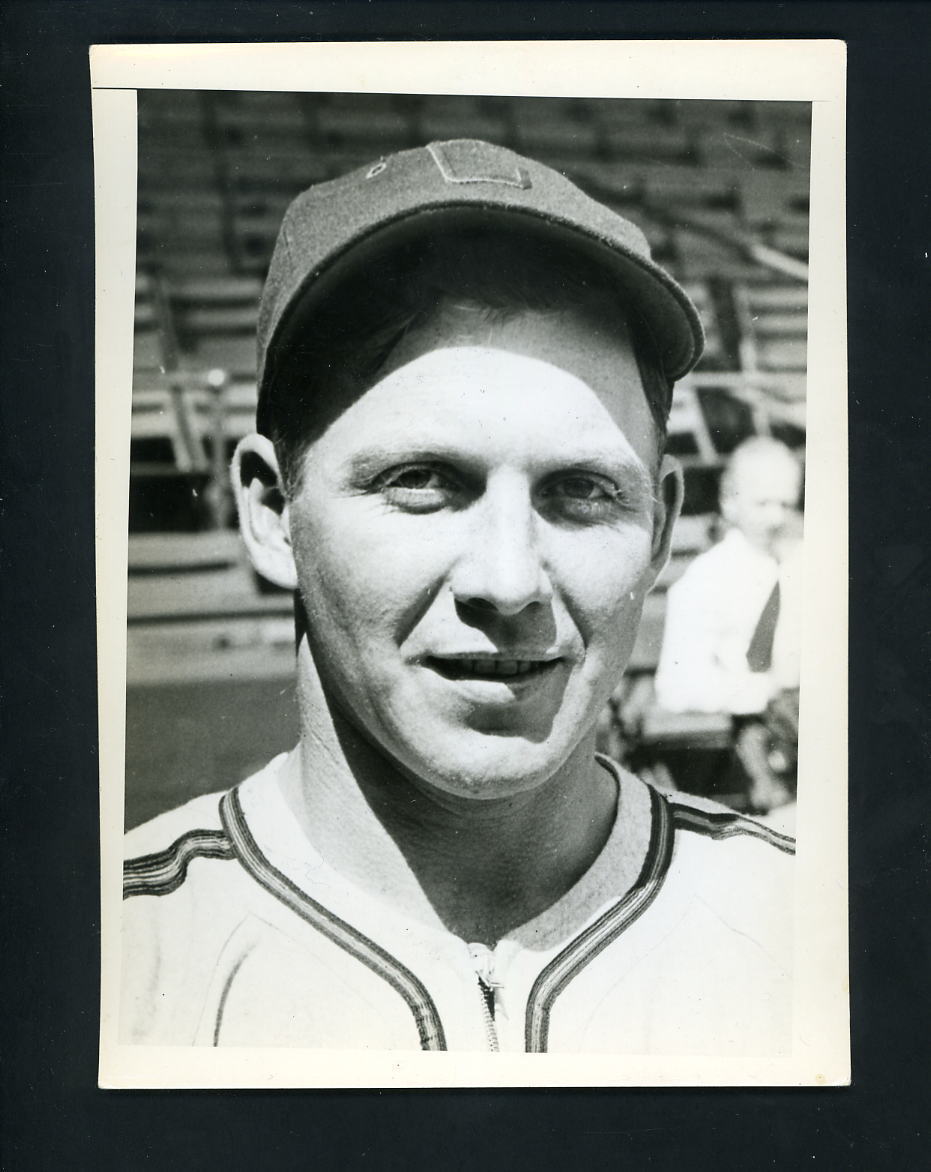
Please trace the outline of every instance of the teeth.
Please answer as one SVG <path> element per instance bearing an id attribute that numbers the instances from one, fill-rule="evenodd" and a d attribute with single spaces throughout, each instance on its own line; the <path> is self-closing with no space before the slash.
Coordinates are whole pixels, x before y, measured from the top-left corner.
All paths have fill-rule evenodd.
<path id="1" fill-rule="evenodd" d="M 530 671 L 534 666 L 533 661 L 504 660 L 496 659 L 471 659 L 466 661 L 468 669 L 472 674 L 508 677 L 524 674 Z"/>
<path id="2" fill-rule="evenodd" d="M 541 671 L 551 665 L 551 660 L 530 660 L 504 659 L 488 656 L 456 658 L 437 657 L 433 662 L 436 669 L 451 679 L 478 678 L 514 678 Z"/>

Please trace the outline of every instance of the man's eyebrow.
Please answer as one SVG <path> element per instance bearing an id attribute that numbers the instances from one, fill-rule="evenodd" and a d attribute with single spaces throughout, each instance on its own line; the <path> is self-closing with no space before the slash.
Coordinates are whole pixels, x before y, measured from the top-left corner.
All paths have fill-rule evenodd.
<path id="1" fill-rule="evenodd" d="M 654 476 L 634 452 L 610 447 L 583 446 L 577 448 L 567 447 L 558 451 L 541 463 L 545 476 L 574 469 L 598 472 L 617 481 L 620 489 L 631 495 L 651 498 L 656 490 Z M 350 476 L 360 479 L 375 475 L 395 463 L 426 461 L 450 462 L 478 470 L 483 463 L 482 454 L 445 441 L 431 442 L 426 439 L 415 439 L 399 436 L 382 442 L 374 442 L 351 455 L 348 466 Z"/>
<path id="2" fill-rule="evenodd" d="M 380 443 L 373 443 L 353 453 L 349 458 L 348 467 L 353 475 L 373 474 L 383 470 L 394 462 L 408 463 L 423 460 L 464 460 L 469 463 L 475 462 L 475 458 L 469 454 L 446 444 L 406 439 L 399 436 L 396 440 Z"/>
<path id="3" fill-rule="evenodd" d="M 640 492 L 651 497 L 655 489 L 654 476 L 635 453 L 616 449 L 588 447 L 577 449 L 567 449 L 559 454 L 559 467 L 601 470 L 620 482 L 621 486 L 632 492 Z"/>

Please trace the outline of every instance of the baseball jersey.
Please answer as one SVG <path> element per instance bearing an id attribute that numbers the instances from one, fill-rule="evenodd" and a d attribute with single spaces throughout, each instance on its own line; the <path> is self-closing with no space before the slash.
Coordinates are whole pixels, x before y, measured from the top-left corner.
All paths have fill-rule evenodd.
<path id="1" fill-rule="evenodd" d="M 124 878 L 121 1040 L 127 1044 L 297 1046 L 348 1049 L 488 1050 L 699 1055 L 774 1056 L 789 1050 L 791 1029 L 792 839 L 713 803 L 677 794 L 663 794 L 602 757 L 618 784 L 617 817 L 606 844 L 587 873 L 554 905 L 489 948 L 462 940 L 442 926 L 408 918 L 372 892 L 349 884 L 314 851 L 279 791 L 283 755 L 226 794 L 201 797 L 129 833 Z"/>

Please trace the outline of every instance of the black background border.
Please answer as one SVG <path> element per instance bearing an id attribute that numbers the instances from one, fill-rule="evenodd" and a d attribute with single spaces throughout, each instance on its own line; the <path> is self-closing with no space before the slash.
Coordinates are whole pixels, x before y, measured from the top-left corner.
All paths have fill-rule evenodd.
<path id="1" fill-rule="evenodd" d="M 577 1162 L 645 1168 L 911 1168 L 928 1164 L 931 908 L 928 682 L 931 636 L 923 604 L 929 596 L 928 422 L 929 189 L 927 45 L 931 42 L 931 6 L 920 3 L 459 3 L 316 3 L 180 0 L 6 0 L 0 11 L 2 78 L 0 496 L 0 615 L 3 956 L 2 1168 L 337 1168 L 562 1167 Z M 96 1087 L 99 959 L 99 913 L 93 514 L 93 160 L 87 47 L 93 43 L 217 41 L 682 37 L 830 37 L 848 41 L 848 235 L 851 509 L 850 787 L 853 1087 L 815 1090 L 674 1090 L 334 1092 L 101 1092 Z"/>

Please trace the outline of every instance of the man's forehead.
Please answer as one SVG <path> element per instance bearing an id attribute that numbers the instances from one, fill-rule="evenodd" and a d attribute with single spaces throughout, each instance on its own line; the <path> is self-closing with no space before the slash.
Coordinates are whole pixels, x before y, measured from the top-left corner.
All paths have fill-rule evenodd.
<path id="1" fill-rule="evenodd" d="M 801 467 L 788 450 L 775 449 L 744 453 L 736 462 L 730 478 L 733 490 L 745 494 L 761 494 L 777 492 L 796 493 L 801 480 Z"/>
<path id="2" fill-rule="evenodd" d="M 633 354 L 624 337 L 600 339 L 584 329 L 554 331 L 545 314 L 526 314 L 490 326 L 478 336 L 451 338 L 442 332 L 412 340 L 374 384 L 344 404 L 332 426 L 341 445 L 441 448 L 450 452 L 457 447 L 497 460 L 518 456 L 546 461 L 598 458 L 652 463 L 654 445 L 652 419 Z"/>

